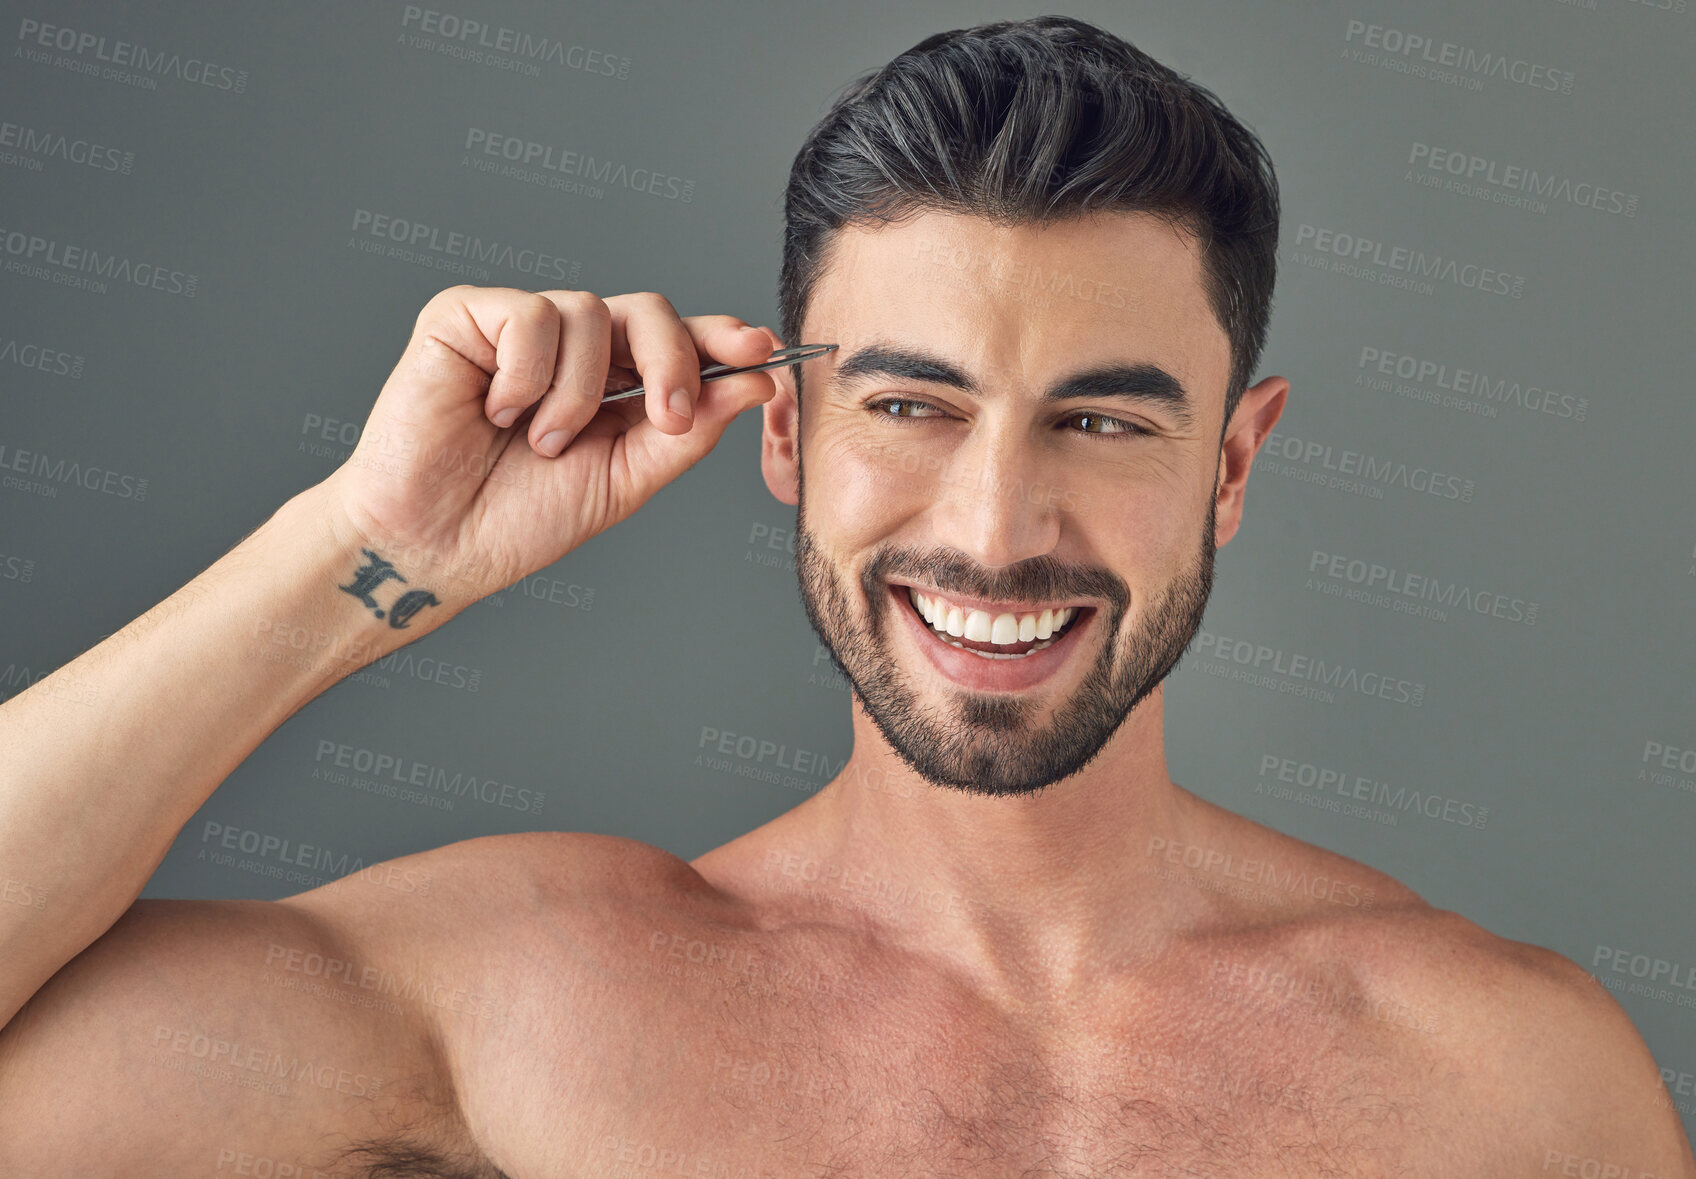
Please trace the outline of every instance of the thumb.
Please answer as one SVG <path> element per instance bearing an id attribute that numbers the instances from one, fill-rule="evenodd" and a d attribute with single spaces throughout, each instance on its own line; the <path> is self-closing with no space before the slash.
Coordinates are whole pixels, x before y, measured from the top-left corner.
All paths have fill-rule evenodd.
<path id="1" fill-rule="evenodd" d="M 622 459 L 615 452 L 612 472 L 614 511 L 620 519 L 640 506 L 660 488 L 700 461 L 718 442 L 732 420 L 746 410 L 769 401 L 778 390 L 775 378 L 769 369 L 702 383 L 690 428 L 682 434 L 665 434 L 645 415 L 621 435 Z"/>

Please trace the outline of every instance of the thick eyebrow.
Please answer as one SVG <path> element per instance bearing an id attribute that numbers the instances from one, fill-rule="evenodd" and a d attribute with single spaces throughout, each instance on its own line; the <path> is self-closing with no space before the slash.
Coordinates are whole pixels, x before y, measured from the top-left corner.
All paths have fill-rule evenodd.
<path id="1" fill-rule="evenodd" d="M 1166 369 L 1149 361 L 1098 366 L 1063 377 L 1040 394 L 1040 400 L 1049 403 L 1080 399 L 1119 399 L 1161 406 L 1186 428 L 1195 425 L 1196 409 L 1181 381 Z M 922 349 L 876 344 L 855 351 L 837 364 L 832 378 L 844 387 L 878 377 L 945 385 L 979 397 L 984 392 L 978 382 L 959 367 Z"/>

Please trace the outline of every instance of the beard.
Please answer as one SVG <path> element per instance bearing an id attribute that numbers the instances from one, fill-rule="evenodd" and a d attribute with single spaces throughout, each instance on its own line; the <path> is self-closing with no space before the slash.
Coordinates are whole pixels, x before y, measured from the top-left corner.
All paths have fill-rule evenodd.
<path id="1" fill-rule="evenodd" d="M 811 626 L 889 746 L 917 774 L 934 785 L 990 797 L 1029 796 L 1080 771 L 1092 761 L 1132 711 L 1175 668 L 1199 629 L 1212 586 L 1216 500 L 1210 504 L 1201 541 L 1188 565 L 1139 616 L 1134 630 L 1120 634 L 1131 596 L 1123 580 L 1109 570 L 1072 568 L 1047 557 L 1031 558 L 990 577 L 948 548 L 917 553 L 880 546 L 859 576 L 857 597 L 819 546 L 806 522 L 804 478 L 799 478 L 796 559 L 802 598 Z M 894 658 L 891 627 L 903 624 L 890 613 L 901 607 L 888 592 L 888 578 L 899 577 L 989 600 L 1106 599 L 1098 624 L 1097 652 L 1076 689 L 1045 725 L 1036 722 L 1040 707 L 1033 694 L 987 694 L 959 688 L 939 708 L 924 704 Z M 1082 648 L 1067 657 L 1084 658 Z M 859 602 L 870 605 L 862 617 Z"/>

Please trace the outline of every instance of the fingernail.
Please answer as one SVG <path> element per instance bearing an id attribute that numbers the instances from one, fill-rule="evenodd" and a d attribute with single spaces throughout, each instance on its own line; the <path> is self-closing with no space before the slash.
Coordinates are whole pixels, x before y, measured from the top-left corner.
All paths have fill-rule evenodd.
<path id="1" fill-rule="evenodd" d="M 670 393 L 668 404 L 673 413 L 678 415 L 687 420 L 692 420 L 692 408 L 690 396 L 687 390 L 680 388 Z"/>
<path id="2" fill-rule="evenodd" d="M 510 426 L 520 413 L 520 407 L 513 406 L 499 411 L 493 416 L 492 421 L 497 427 L 504 428 Z"/>
<path id="3" fill-rule="evenodd" d="M 543 436 L 538 443 L 538 450 L 547 457 L 556 457 L 564 449 L 570 433 L 564 429 L 553 431 Z"/>

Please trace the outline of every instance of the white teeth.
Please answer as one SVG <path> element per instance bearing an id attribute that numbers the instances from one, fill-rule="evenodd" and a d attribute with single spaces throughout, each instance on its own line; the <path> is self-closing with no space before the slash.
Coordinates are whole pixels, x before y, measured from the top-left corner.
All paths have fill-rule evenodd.
<path id="1" fill-rule="evenodd" d="M 983 610 L 963 610 L 940 599 L 930 597 L 911 587 L 907 587 L 915 608 L 934 630 L 956 638 L 1007 645 L 1035 640 L 1047 640 L 1062 628 L 1076 613 L 1076 607 L 1023 614 L 1002 613 L 994 616 Z M 1022 658 L 1027 653 L 1009 653 L 977 652 L 991 658 Z M 1048 645 L 1046 641 L 1032 651 Z"/>

